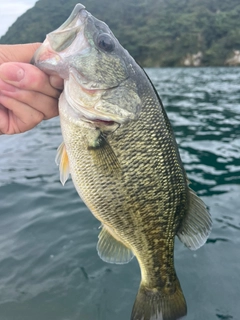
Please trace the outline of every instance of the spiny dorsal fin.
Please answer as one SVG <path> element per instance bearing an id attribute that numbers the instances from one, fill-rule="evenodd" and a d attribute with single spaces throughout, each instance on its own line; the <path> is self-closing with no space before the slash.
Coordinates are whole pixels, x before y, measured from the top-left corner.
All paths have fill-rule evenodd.
<path id="1" fill-rule="evenodd" d="M 117 157 L 112 148 L 105 137 L 101 134 L 98 138 L 94 143 L 94 145 L 88 146 L 89 151 L 90 151 L 95 165 L 108 172 L 117 176 L 119 176 L 121 172 L 121 167 Z"/>
<path id="2" fill-rule="evenodd" d="M 188 212 L 184 218 L 179 229 L 177 234 L 180 240 L 191 250 L 195 250 L 201 247 L 206 241 L 209 235 L 211 230 L 212 222 L 211 217 L 203 201 L 197 196 L 193 190 L 189 188 L 189 198 L 190 196 L 189 204 L 189 208 Z"/>
<path id="3" fill-rule="evenodd" d="M 64 185 L 68 178 L 70 173 L 68 156 L 66 150 L 64 142 L 62 142 L 58 148 L 55 160 L 56 164 L 59 166 L 60 176 L 60 180 L 62 184 L 63 185 Z"/>
<path id="4" fill-rule="evenodd" d="M 110 228 L 103 225 L 102 229 L 99 235 L 99 240 L 97 246 L 97 250 L 100 258 L 104 261 L 109 263 L 124 264 L 129 262 L 134 256 L 134 255 L 131 250 L 127 247 L 121 242 L 117 240 L 114 236 L 114 232 Z"/>

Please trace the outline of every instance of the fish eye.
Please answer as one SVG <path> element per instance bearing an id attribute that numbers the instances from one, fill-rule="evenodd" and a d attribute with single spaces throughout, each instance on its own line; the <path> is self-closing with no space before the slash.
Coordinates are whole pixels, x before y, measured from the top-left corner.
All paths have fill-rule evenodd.
<path id="1" fill-rule="evenodd" d="M 114 50 L 115 46 L 115 45 L 114 41 L 110 35 L 106 33 L 103 33 L 99 35 L 97 39 L 97 43 L 99 48 L 107 52 L 112 52 Z"/>

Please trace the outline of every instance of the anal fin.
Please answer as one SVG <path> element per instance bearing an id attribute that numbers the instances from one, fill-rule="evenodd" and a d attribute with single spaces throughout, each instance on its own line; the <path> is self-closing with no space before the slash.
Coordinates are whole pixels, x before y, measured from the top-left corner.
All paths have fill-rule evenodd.
<path id="1" fill-rule="evenodd" d="M 189 188 L 189 198 L 190 196 L 189 204 L 189 208 L 187 213 L 182 222 L 177 234 L 180 240 L 191 250 L 195 250 L 201 247 L 206 241 L 209 235 L 211 230 L 212 222 L 211 217 L 203 201 L 197 196 L 193 190 Z"/>
<path id="2" fill-rule="evenodd" d="M 134 255 L 130 249 L 124 245 L 121 241 L 117 240 L 114 236 L 114 232 L 108 227 L 104 225 L 103 225 L 102 229 L 99 235 L 99 240 L 97 245 L 97 249 L 99 257 L 104 261 L 109 263 L 122 264 L 128 263 L 134 256 Z"/>

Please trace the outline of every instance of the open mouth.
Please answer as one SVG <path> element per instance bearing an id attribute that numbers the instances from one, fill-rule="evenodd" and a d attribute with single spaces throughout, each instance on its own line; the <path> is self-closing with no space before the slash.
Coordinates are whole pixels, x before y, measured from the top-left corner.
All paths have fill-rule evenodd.
<path id="1" fill-rule="evenodd" d="M 60 53 L 68 49 L 79 35 L 82 29 L 84 28 L 85 22 L 89 15 L 82 5 L 78 4 L 74 9 L 72 13 L 68 19 L 56 30 L 52 32 L 47 35 L 47 41 L 48 39 L 50 45 L 53 50 Z"/>
<path id="2" fill-rule="evenodd" d="M 65 63 L 69 56 L 73 55 L 81 50 L 85 50 L 90 46 L 85 38 L 83 30 L 85 26 L 87 20 L 90 14 L 85 10 L 83 5 L 77 4 L 70 16 L 59 28 L 54 31 L 47 34 L 46 38 L 42 45 L 39 48 L 34 55 L 32 62 L 37 66 L 44 71 L 49 74 L 54 74 L 59 73 L 59 76 L 66 80 L 67 77 L 66 70 L 66 63 Z"/>
<path id="3" fill-rule="evenodd" d="M 88 16 L 88 12 L 85 10 L 85 6 L 81 5 L 83 4 L 78 3 L 73 10 L 71 14 L 67 20 L 57 29 L 58 31 L 63 30 L 70 29 L 74 27 L 76 27 L 76 22 L 78 25 L 80 21 L 81 24 L 81 18 L 79 21 L 79 16 L 81 13 L 81 17 L 84 19 Z"/>

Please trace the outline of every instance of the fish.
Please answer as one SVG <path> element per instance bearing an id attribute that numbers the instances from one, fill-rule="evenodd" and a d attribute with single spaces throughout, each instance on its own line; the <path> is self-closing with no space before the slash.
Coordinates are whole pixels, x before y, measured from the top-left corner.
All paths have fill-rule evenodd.
<path id="1" fill-rule="evenodd" d="M 97 246 L 97 252 L 102 260 L 109 263 L 122 264 L 129 263 L 135 256 L 139 264 L 141 273 L 141 280 L 131 314 L 131 320 L 177 320 L 187 315 L 187 305 L 174 266 L 174 247 L 175 235 L 191 250 L 196 250 L 205 243 L 211 230 L 212 222 L 210 214 L 205 204 L 189 186 L 189 181 L 183 166 L 171 124 L 158 94 L 147 74 L 121 45 L 107 25 L 90 14 L 82 4 L 77 4 L 69 17 L 58 29 L 49 33 L 34 55 L 33 63 L 49 75 L 57 75 L 64 79 L 64 89 L 59 100 L 59 111 L 63 142 L 58 149 L 56 159 L 60 172 L 60 180 L 64 185 L 70 175 L 78 193 L 91 212 L 101 223 Z"/>

